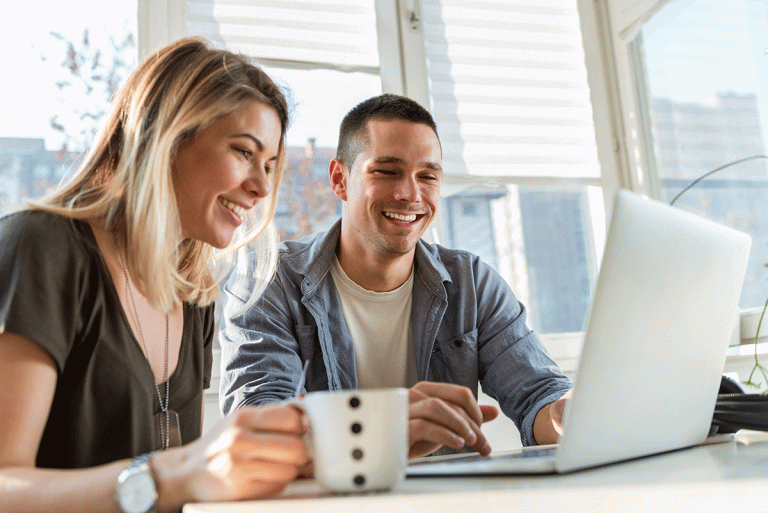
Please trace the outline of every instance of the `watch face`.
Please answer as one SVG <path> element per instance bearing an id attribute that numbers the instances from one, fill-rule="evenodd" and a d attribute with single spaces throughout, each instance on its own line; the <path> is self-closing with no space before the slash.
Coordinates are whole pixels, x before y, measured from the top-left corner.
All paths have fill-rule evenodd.
<path id="1" fill-rule="evenodd" d="M 120 487 L 118 497 L 120 507 L 126 513 L 147 513 L 153 506 L 156 499 L 156 490 L 154 482 L 150 474 L 146 472 L 140 472 L 130 476 L 124 481 Z"/>

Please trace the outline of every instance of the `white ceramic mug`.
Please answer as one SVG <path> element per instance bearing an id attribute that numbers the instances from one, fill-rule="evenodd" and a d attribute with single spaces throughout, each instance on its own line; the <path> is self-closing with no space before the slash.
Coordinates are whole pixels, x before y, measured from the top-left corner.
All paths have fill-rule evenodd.
<path id="1" fill-rule="evenodd" d="M 306 412 L 310 422 L 315 477 L 324 486 L 332 491 L 347 492 L 386 490 L 397 486 L 405 477 L 408 449 L 408 390 L 403 388 L 318 392 L 311 392 L 294 403 Z"/>

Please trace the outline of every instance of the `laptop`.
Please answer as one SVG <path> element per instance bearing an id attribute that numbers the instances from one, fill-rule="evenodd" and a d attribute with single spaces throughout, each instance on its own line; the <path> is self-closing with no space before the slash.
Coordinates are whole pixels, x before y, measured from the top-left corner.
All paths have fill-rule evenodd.
<path id="1" fill-rule="evenodd" d="M 627 190 L 620 190 L 615 197 L 611 222 L 585 334 L 573 392 L 564 412 L 563 433 L 556 445 L 493 453 L 487 458 L 476 454 L 428 457 L 413 461 L 406 470 L 409 477 L 431 476 L 536 473 L 564 473 L 679 449 L 704 443 L 709 433 L 732 329 L 738 317 L 738 304 L 751 245 L 749 235 Z"/>

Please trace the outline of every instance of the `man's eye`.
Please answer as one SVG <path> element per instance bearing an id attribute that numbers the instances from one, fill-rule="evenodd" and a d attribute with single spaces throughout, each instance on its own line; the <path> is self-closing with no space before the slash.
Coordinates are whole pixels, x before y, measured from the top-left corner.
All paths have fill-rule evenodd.
<path id="1" fill-rule="evenodd" d="M 381 169 L 375 169 L 374 172 L 377 173 L 388 175 L 394 175 L 395 173 L 395 172 L 391 170 Z"/>

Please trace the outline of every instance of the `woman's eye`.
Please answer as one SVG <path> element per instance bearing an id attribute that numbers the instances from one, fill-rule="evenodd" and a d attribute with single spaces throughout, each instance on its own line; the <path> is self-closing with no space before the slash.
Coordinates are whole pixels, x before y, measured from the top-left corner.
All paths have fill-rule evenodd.
<path id="1" fill-rule="evenodd" d="M 264 170 L 267 175 L 269 175 L 273 170 L 271 166 L 267 165 L 265 167 L 264 165 Z"/>
<path id="2" fill-rule="evenodd" d="M 252 154 L 253 153 L 249 150 L 244 148 L 236 148 L 236 152 L 237 150 L 244 158 L 249 159 Z"/>

